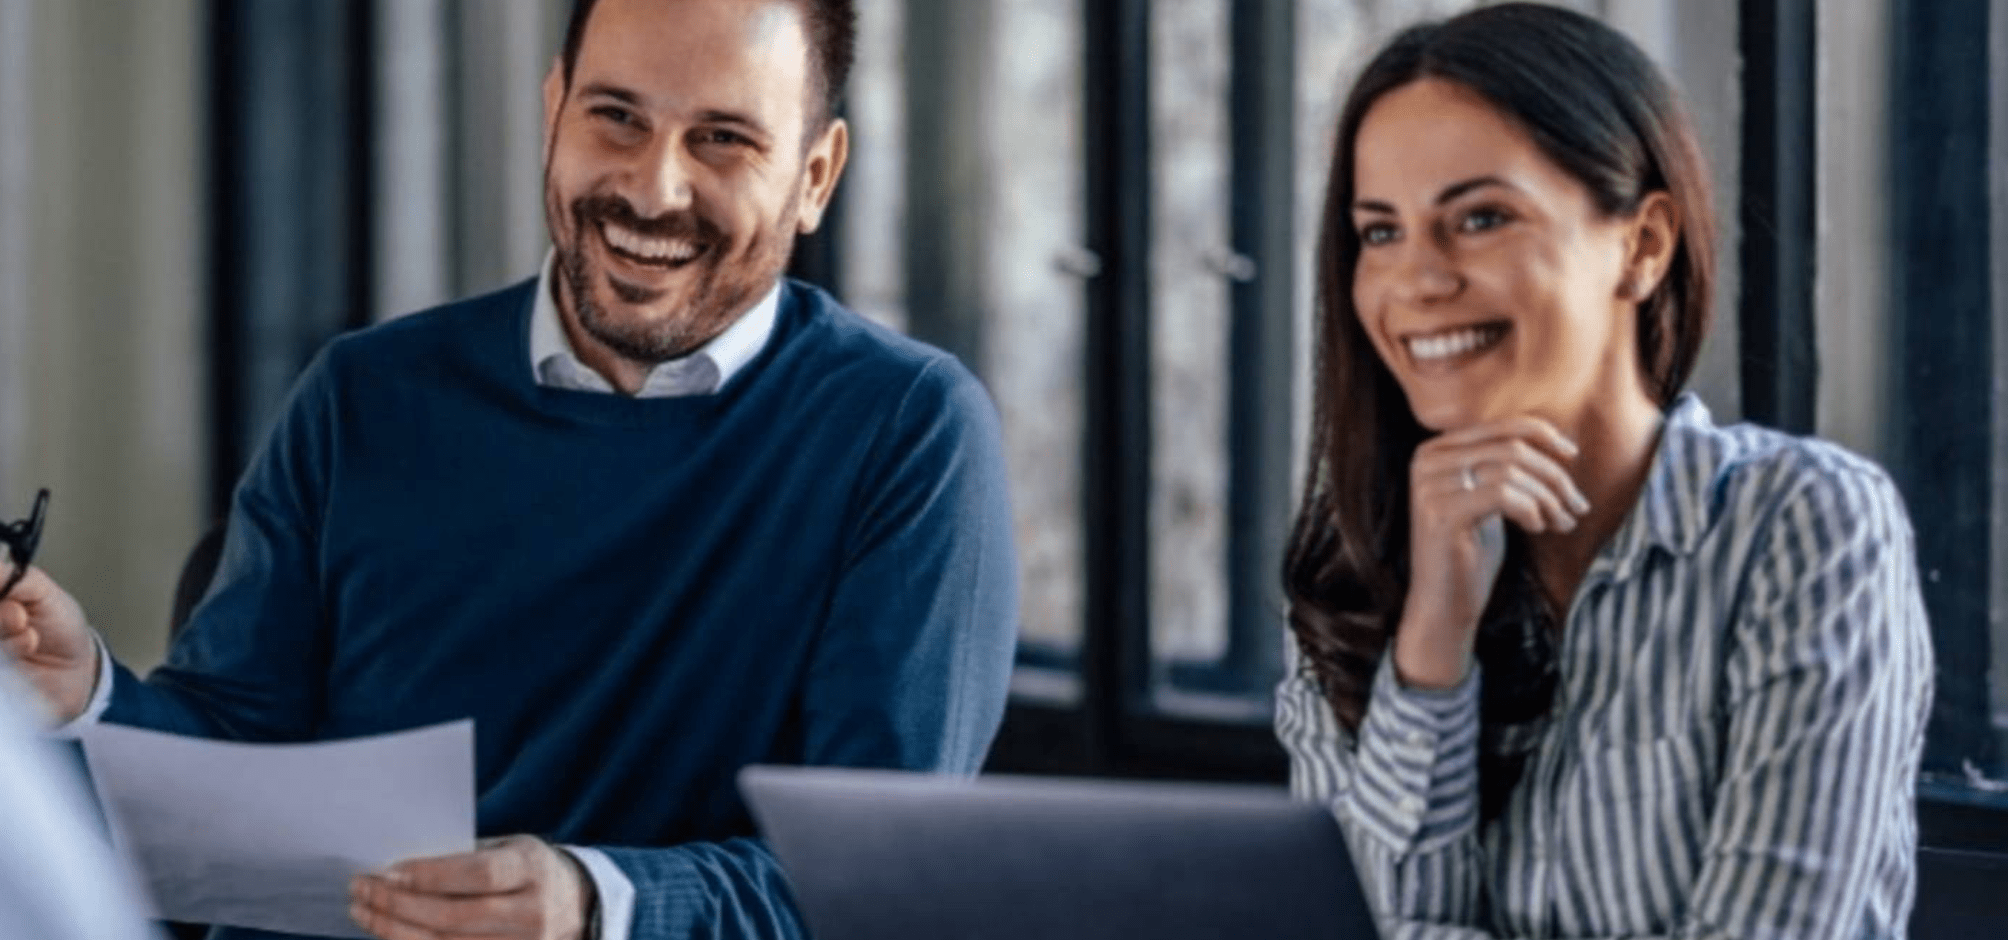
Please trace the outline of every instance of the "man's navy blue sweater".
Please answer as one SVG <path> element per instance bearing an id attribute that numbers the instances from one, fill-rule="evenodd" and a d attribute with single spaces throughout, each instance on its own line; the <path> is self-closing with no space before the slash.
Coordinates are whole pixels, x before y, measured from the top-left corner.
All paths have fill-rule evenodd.
<path id="1" fill-rule="evenodd" d="M 650 400 L 546 388 L 534 383 L 526 351 L 533 282 L 361 331 L 333 342 L 313 363 L 236 493 L 218 576 L 164 665 L 142 682 L 120 669 L 105 721 L 252 742 L 342 738 L 474 717 L 480 835 L 523 833 L 605 849 L 637 886 L 634 938 L 801 936 L 803 931 L 734 787 L 735 771 L 757 761 L 976 772 L 1001 718 L 1017 620 L 1016 568 L 996 412 L 978 383 L 954 358 L 869 323 L 806 284 L 786 283 L 774 333 L 762 353 L 715 395 Z"/>

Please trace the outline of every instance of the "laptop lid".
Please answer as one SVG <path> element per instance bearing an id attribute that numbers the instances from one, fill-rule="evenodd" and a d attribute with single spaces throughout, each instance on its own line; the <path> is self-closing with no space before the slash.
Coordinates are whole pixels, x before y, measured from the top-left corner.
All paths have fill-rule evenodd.
<path id="1" fill-rule="evenodd" d="M 1373 940 L 1377 936 L 1335 820 L 1321 807 L 1292 801 L 1279 789 L 1223 785 L 990 776 L 973 780 L 925 774 L 828 768 L 749 767 L 740 774 L 741 789 L 764 835 L 786 870 L 802 911 L 819 940 L 1093 938 L 1173 940 L 1243 936 L 1287 940 Z"/>

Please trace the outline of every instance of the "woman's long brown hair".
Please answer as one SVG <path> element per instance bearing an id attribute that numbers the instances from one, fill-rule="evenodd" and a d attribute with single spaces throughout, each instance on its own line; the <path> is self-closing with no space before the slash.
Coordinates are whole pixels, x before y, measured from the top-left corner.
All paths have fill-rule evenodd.
<path id="1" fill-rule="evenodd" d="M 1313 421 L 1303 495 L 1283 564 L 1290 624 L 1306 663 L 1343 726 L 1355 732 L 1364 717 L 1371 679 L 1399 624 L 1408 584 L 1408 471 L 1415 449 L 1429 434 L 1417 421 L 1395 379 L 1376 354 L 1354 308 L 1352 287 L 1360 246 L 1352 220 L 1355 141 L 1371 105 L 1390 91 L 1427 76 L 1450 81 L 1473 91 L 1527 132 L 1543 153 L 1585 186 L 1601 212 L 1629 216 L 1651 192 L 1666 191 L 1680 211 L 1680 240 L 1670 270 L 1653 294 L 1638 305 L 1638 350 L 1649 396 L 1665 409 L 1692 372 L 1711 315 L 1715 221 L 1708 176 L 1691 128 L 1671 87 L 1642 52 L 1616 31 L 1588 17 L 1555 7 L 1514 3 L 1485 7 L 1440 23 L 1413 27 L 1393 39 L 1363 70 L 1340 115 L 1317 249 L 1317 327 Z M 1543 688 L 1543 632 L 1526 621 L 1553 617 L 1543 612 L 1522 541 L 1516 535 L 1481 629 L 1477 654 L 1486 674 L 1480 714 L 1490 724 L 1502 709 L 1529 711 L 1529 691 Z M 1550 684 L 1534 707 L 1545 711 Z"/>

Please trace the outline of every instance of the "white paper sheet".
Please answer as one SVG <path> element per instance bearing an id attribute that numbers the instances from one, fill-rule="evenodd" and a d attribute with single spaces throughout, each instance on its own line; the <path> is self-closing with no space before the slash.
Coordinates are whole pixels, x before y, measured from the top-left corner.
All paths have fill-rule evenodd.
<path id="1" fill-rule="evenodd" d="M 120 848 L 137 861 L 161 918 L 333 937 L 368 937 L 347 916 L 349 878 L 403 859 L 471 851 L 475 826 L 473 723 L 462 721 L 388 735 L 313 744 L 260 745 L 203 740 L 112 725 L 96 725 L 81 736 L 95 785 Z"/>

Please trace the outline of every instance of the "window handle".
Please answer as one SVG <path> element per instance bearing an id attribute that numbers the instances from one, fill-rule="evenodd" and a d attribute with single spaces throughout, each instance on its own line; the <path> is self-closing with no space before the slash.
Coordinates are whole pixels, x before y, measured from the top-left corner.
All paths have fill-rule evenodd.
<path id="1" fill-rule="evenodd" d="M 1103 263 L 1099 254 L 1083 246 L 1069 245 L 1056 252 L 1052 260 L 1053 267 L 1061 273 L 1076 278 L 1085 280 L 1096 278 L 1102 273 Z"/>
<path id="2" fill-rule="evenodd" d="M 1204 257 L 1204 262 L 1209 269 L 1217 275 L 1237 283 L 1247 283 L 1255 280 L 1259 270 L 1256 260 L 1227 247 L 1220 247 L 1207 252 Z"/>

